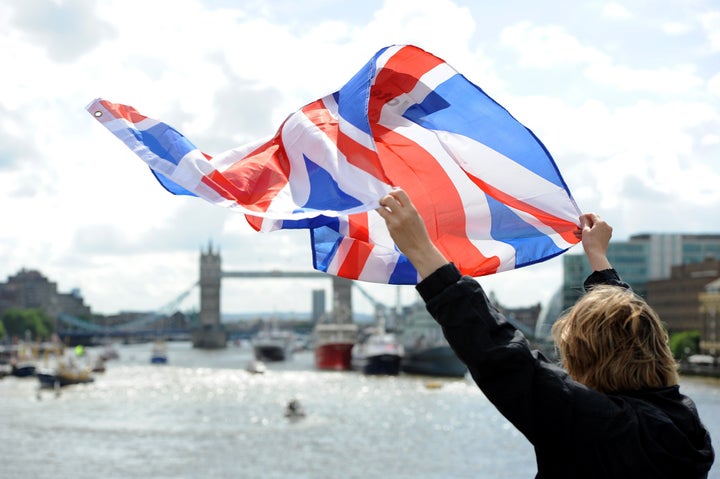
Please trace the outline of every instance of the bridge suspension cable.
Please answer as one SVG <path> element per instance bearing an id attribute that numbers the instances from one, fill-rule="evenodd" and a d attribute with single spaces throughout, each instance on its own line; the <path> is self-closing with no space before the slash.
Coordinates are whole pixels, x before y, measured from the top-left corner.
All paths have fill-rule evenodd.
<path id="1" fill-rule="evenodd" d="M 106 334 L 116 332 L 128 332 L 140 329 L 165 318 L 173 314 L 178 311 L 181 304 L 190 294 L 198 284 L 196 281 L 192 286 L 182 292 L 175 298 L 152 313 L 145 314 L 137 318 L 127 322 L 110 327 L 101 325 L 75 317 L 66 313 L 62 313 L 58 316 L 58 320 L 67 325 L 87 331 Z"/>

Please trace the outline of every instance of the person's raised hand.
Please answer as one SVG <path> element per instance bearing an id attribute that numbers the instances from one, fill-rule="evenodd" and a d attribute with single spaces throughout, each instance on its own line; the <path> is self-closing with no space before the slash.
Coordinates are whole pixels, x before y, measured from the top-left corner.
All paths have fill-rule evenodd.
<path id="1" fill-rule="evenodd" d="M 580 236 L 582 240 L 583 248 L 593 270 L 598 271 L 609 269 L 612 267 L 607 257 L 607 252 L 610 240 L 612 236 L 612 227 L 607 223 L 598 215 L 594 213 L 588 213 L 580 216 Z"/>
<path id="2" fill-rule="evenodd" d="M 381 198 L 379 202 L 380 206 L 376 211 L 385 221 L 389 232 L 398 249 L 408 258 L 415 267 L 422 278 L 426 277 L 438 268 L 448 262 L 432 242 L 428 234 L 424 221 L 406 193 L 400 189 L 396 189 Z"/>

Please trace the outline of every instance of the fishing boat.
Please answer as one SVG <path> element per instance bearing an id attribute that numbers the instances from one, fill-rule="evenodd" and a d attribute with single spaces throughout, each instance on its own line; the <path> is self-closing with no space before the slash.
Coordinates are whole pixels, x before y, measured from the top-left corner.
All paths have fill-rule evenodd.
<path id="1" fill-rule="evenodd" d="M 262 330 L 254 337 L 251 343 L 253 347 L 254 356 L 259 361 L 266 361 L 273 362 L 284 361 L 291 358 L 294 346 L 294 336 L 292 332 L 288 331 L 283 331 L 275 329 L 269 330 Z"/>
<path id="2" fill-rule="evenodd" d="M 402 361 L 401 369 L 404 373 L 423 375 L 447 377 L 464 377 L 467 372 L 467 368 L 457 357 L 445 338 L 440 327 L 427 311 L 423 303 L 416 303 L 406 308 L 397 335 L 399 341 L 404 348 L 405 354 Z"/>
<path id="3" fill-rule="evenodd" d="M 353 369 L 360 371 L 368 375 L 398 375 L 400 371 L 402 361 L 404 354 L 404 347 L 399 342 L 395 334 L 386 331 L 382 324 L 377 327 L 371 327 L 366 329 L 359 340 L 352 349 L 351 360 Z"/>
<path id="4" fill-rule="evenodd" d="M 358 328 L 356 324 L 352 323 L 318 323 L 314 329 L 314 355 L 316 368 L 323 370 L 350 370 L 352 366 L 351 361 L 352 349 L 357 341 L 358 333 Z"/>

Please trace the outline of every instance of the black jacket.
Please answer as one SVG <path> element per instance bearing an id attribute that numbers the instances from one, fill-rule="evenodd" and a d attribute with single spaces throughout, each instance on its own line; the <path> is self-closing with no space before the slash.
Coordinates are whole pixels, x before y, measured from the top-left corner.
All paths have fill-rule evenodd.
<path id="1" fill-rule="evenodd" d="M 477 385 L 502 414 L 522 432 L 535 448 L 538 471 L 536 478 L 609 479 L 625 478 L 680 479 L 706 478 L 714 459 L 710 436 L 699 419 L 694 403 L 680 393 L 678 386 L 620 394 L 604 394 L 576 382 L 560 367 L 550 362 L 539 351 L 532 351 L 524 336 L 509 324 L 488 299 L 478 282 L 469 277 L 462 277 L 454 264 L 447 264 L 423 280 L 417 287 L 430 313 L 442 327 L 444 334 L 457 355 L 467 366 Z M 586 288 L 602 283 L 627 287 L 613 269 L 593 273 L 584 284 Z"/>

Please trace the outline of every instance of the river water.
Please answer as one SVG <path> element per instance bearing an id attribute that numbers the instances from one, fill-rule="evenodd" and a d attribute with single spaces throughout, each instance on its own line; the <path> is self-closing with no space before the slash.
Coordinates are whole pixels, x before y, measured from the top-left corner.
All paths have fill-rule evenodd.
<path id="1" fill-rule="evenodd" d="M 411 479 L 432 478 L 533 478 L 536 471 L 533 452 L 526 440 L 501 416 L 470 381 L 413 376 L 367 377 L 355 372 L 315 371 L 311 352 L 300 352 L 284 363 L 270 363 L 265 375 L 253 375 L 244 370 L 253 355 L 248 345 L 217 351 L 194 350 L 188 342 L 169 343 L 167 365 L 150 365 L 151 344 L 119 346 L 120 359 L 107 362 L 107 372 L 97 374 L 95 383 L 65 387 L 57 397 L 52 391 L 37 392 L 37 380 L 8 377 L 0 381 L 0 478 L 132 478 L 136 479 L 257 478 L 364 478 Z M 693 398 L 716 443 L 720 442 L 720 381 L 683 377 L 681 390 Z M 308 416 L 293 422 L 284 417 L 284 407 L 291 398 L 299 398 Z M 720 466 L 716 465 L 709 477 L 720 479 Z"/>

